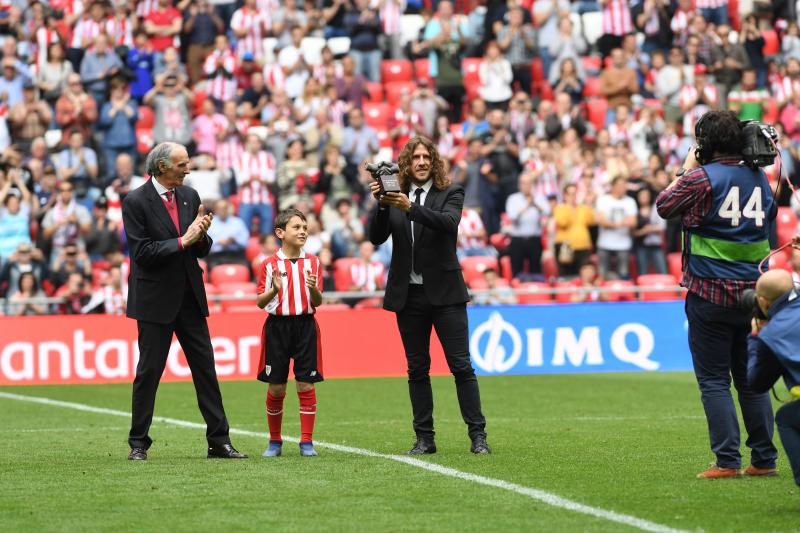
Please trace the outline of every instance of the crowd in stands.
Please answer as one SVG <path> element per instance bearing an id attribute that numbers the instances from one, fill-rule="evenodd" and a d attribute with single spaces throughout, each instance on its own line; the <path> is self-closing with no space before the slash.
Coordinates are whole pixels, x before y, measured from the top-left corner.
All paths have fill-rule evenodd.
<path id="1" fill-rule="evenodd" d="M 692 145 L 695 120 L 708 109 L 729 108 L 745 118 L 773 122 L 780 135 L 781 159 L 766 170 L 774 185 L 781 174 L 793 180 L 800 155 L 800 33 L 795 3 L 780 0 L 317 0 L 0 0 L 0 296 L 6 299 L 4 314 L 124 312 L 128 261 L 120 204 L 129 191 L 144 184 L 143 158 L 154 144 L 171 140 L 188 146 L 194 169 L 186 181 L 217 216 L 209 231 L 215 242 L 204 264 L 209 295 L 254 294 L 254 270 L 278 247 L 271 226 L 277 211 L 293 205 L 310 215 L 306 250 L 323 258 L 325 291 L 374 291 L 383 288 L 391 251 L 391 241 L 375 249 L 365 238 L 369 212 L 374 206 L 363 163 L 394 159 L 406 141 L 417 134 L 432 138 L 445 159 L 451 179 L 465 188 L 465 204 L 457 241 L 465 277 L 472 289 L 487 289 L 477 303 L 553 301 L 547 286 L 574 288 L 554 297 L 558 302 L 625 298 L 633 282 L 675 286 L 680 276 L 680 222 L 661 220 L 653 206 L 655 196 L 668 185 Z M 783 242 L 796 232 L 798 203 L 783 186 L 777 237 Z M 800 273 L 800 257 L 779 255 L 772 262 Z M 252 307 L 252 301 L 221 301 L 214 308 Z M 379 299 L 343 299 L 347 305 L 379 305 Z M 29 303 L 36 296 L 58 296 L 58 303 Z M 611 283 L 620 290 L 613 295 L 598 288 Z M 510 287 L 530 287 L 528 294 L 516 294 Z"/>

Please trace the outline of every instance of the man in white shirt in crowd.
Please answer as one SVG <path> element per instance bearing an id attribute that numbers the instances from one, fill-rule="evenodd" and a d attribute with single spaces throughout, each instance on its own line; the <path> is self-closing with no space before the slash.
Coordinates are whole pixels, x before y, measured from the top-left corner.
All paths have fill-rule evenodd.
<path id="1" fill-rule="evenodd" d="M 549 215 L 549 208 L 546 198 L 534 194 L 533 187 L 534 178 L 530 172 L 524 172 L 519 176 L 518 186 L 519 192 L 509 195 L 506 201 L 506 212 L 511 222 L 509 232 L 511 239 L 509 246 L 509 254 L 511 259 L 512 273 L 515 278 L 523 271 L 525 261 L 528 260 L 528 272 L 535 275 L 541 273 L 542 240 L 541 242 L 543 218 Z"/>
<path id="2" fill-rule="evenodd" d="M 207 258 L 209 271 L 216 265 L 227 263 L 234 263 L 248 265 L 245 255 L 245 251 L 250 235 L 248 229 L 240 218 L 231 214 L 231 206 L 227 200 L 222 199 L 217 201 L 214 207 L 214 224 L 208 229 L 208 235 L 212 238 L 213 242 Z"/>
<path id="3" fill-rule="evenodd" d="M 629 258 L 633 243 L 631 231 L 635 226 L 638 210 L 635 200 L 626 194 L 627 186 L 627 180 L 623 177 L 617 176 L 611 180 L 611 192 L 598 198 L 596 208 L 596 217 L 599 227 L 597 244 L 600 273 L 604 279 L 609 279 L 609 275 L 623 279 L 629 279 Z M 616 269 L 612 271 L 612 260 L 616 257 Z"/>

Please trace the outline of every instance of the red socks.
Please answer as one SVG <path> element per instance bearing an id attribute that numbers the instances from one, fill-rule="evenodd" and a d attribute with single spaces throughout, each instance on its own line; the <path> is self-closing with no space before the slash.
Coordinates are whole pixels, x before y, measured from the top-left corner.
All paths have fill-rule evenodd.
<path id="1" fill-rule="evenodd" d="M 281 430 L 283 410 L 283 405 L 285 396 L 279 397 L 274 397 L 268 390 L 266 402 L 267 418 L 271 441 L 282 441 L 281 434 Z"/>
<path id="2" fill-rule="evenodd" d="M 312 442 L 312 437 L 314 426 L 316 410 L 316 399 L 315 390 L 312 389 L 304 392 L 298 392 L 300 418 L 301 432 L 301 442 Z"/>

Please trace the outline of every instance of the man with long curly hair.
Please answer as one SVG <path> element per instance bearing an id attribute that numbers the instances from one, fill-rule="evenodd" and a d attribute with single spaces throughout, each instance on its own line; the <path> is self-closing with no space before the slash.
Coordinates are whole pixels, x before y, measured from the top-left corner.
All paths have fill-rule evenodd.
<path id="1" fill-rule="evenodd" d="M 429 348 L 431 329 L 435 328 L 456 383 L 457 395 L 463 419 L 467 425 L 473 454 L 489 454 L 490 449 L 486 441 L 485 420 L 481 410 L 478 382 L 470 361 L 466 304 L 469 298 L 456 253 L 457 232 L 464 200 L 463 187 L 450 184 L 444 163 L 433 143 L 425 137 L 414 137 L 406 144 L 398 158 L 400 191 L 382 194 L 376 181 L 371 184 L 371 190 L 380 205 L 371 215 L 370 240 L 377 246 L 392 236 L 393 246 L 391 263 L 384 301 L 384 309 L 395 312 L 408 363 L 409 388 L 416 441 L 409 454 L 416 455 L 435 453 L 433 418 L 433 399 L 429 373 L 431 361 Z"/>

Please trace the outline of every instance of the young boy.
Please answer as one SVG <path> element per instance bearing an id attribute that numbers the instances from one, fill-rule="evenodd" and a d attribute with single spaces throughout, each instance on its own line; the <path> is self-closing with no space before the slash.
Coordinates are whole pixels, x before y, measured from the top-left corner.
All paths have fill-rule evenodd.
<path id="1" fill-rule="evenodd" d="M 292 207 L 279 213 L 275 223 L 275 234 L 282 242 L 282 246 L 277 252 L 263 261 L 259 274 L 257 305 L 269 313 L 262 330 L 262 352 L 257 379 L 268 383 L 266 406 L 270 438 L 268 448 L 261 456 L 266 457 L 280 456 L 282 449 L 281 426 L 284 400 L 289 370 L 289 359 L 294 358 L 294 372 L 299 403 L 301 430 L 300 452 L 302 456 L 317 456 L 312 440 L 316 409 L 316 401 L 314 383 L 322 381 L 321 341 L 319 328 L 314 316 L 315 309 L 322 301 L 322 280 L 320 275 L 320 260 L 315 256 L 301 251 L 307 239 L 308 226 L 305 214 Z"/>

